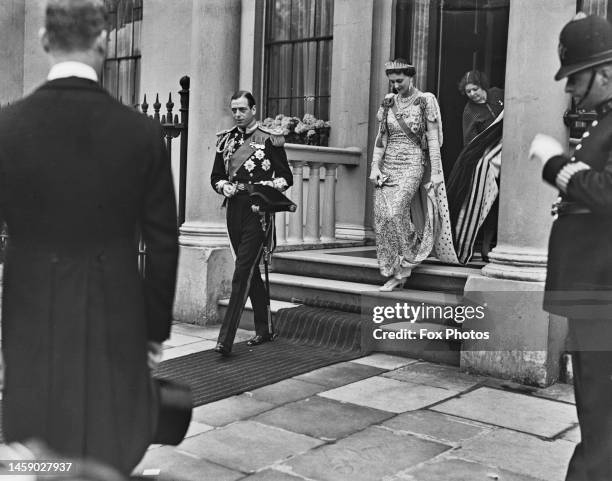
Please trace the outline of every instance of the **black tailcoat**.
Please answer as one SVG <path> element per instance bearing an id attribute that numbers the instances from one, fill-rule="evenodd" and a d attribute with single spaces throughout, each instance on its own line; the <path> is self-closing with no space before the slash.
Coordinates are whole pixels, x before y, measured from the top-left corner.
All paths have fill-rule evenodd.
<path id="1" fill-rule="evenodd" d="M 0 214 L 7 223 L 10 237 L 4 270 L 2 314 L 2 348 L 7 366 L 2 410 L 5 440 L 17 441 L 33 437 L 42 438 L 55 451 L 70 457 L 88 456 L 129 472 L 142 456 L 151 439 L 154 415 L 150 393 L 150 376 L 147 364 L 147 340 L 162 341 L 169 337 L 178 252 L 175 199 L 170 167 L 158 124 L 113 99 L 96 82 L 73 77 L 48 82 L 26 98 L 0 112 Z M 148 249 L 146 283 L 139 278 L 135 232 L 140 224 Z"/>

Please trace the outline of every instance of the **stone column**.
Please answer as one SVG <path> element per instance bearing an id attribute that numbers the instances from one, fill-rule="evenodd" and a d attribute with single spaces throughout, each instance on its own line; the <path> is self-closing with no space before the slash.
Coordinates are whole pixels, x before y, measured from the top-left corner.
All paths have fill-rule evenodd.
<path id="1" fill-rule="evenodd" d="M 221 209 L 222 197 L 215 192 L 210 185 L 210 175 L 215 155 L 216 132 L 233 125 L 229 107 L 229 98 L 238 87 L 240 48 L 241 0 L 208 0 L 193 2 L 191 49 L 191 92 L 189 121 L 186 220 L 180 229 L 180 240 L 181 246 L 177 292 L 175 304 L 175 317 L 182 321 L 203 324 L 217 321 L 217 299 L 229 293 L 233 262 L 226 233 L 225 210 Z"/>
<path id="2" fill-rule="evenodd" d="M 385 94 L 389 92 L 389 83 L 384 71 L 384 63 L 390 60 L 393 56 L 392 48 L 395 17 L 395 2 L 391 0 L 375 0 L 373 10 L 373 25 L 372 38 L 373 44 L 370 75 L 369 110 L 369 119 L 367 137 L 368 141 L 366 158 L 361 161 L 365 164 L 363 174 L 366 178 L 365 217 L 365 228 L 367 237 L 373 237 L 373 185 L 366 180 L 369 173 L 371 157 L 378 126 L 376 114 Z"/>
<path id="3" fill-rule="evenodd" d="M 482 270 L 483 275 L 470 277 L 465 287 L 466 296 L 488 307 L 487 317 L 478 323 L 466 323 L 464 327 L 489 331 L 491 338 L 487 343 L 467 342 L 462 351 L 461 365 L 469 369 L 541 385 L 553 382 L 558 373 L 558 360 L 563 347 L 565 326 L 561 323 L 552 323 L 548 314 L 542 310 L 543 281 L 546 275 L 547 244 L 551 223 L 550 207 L 556 197 L 556 191 L 542 182 L 540 162 L 528 160 L 528 148 L 536 132 L 549 134 L 567 144 L 567 130 L 563 123 L 563 114 L 568 105 L 563 82 L 554 82 L 553 77 L 559 66 L 557 51 L 558 37 L 563 26 L 575 13 L 575 0 L 513 0 L 510 5 L 510 12 L 506 71 L 504 124 L 497 247 L 490 254 L 491 263 Z"/>
<path id="4" fill-rule="evenodd" d="M 0 83 L 3 87 L 0 93 L 0 105 L 4 105 L 9 102 L 13 102 L 22 97 L 23 91 L 24 36 L 25 26 L 25 5 L 23 0 L 9 0 L 0 3 L 0 45 L 2 45 L 2 49 L 0 53 Z"/>
<path id="5" fill-rule="evenodd" d="M 336 0 L 334 4 L 333 39 L 330 117 L 332 124 L 330 135 L 330 147 L 359 147 L 365 154 L 368 146 L 368 125 L 371 120 L 369 105 L 374 0 Z M 338 167 L 337 217 L 336 226 L 338 237 L 357 239 L 364 239 L 366 235 L 365 218 L 366 204 L 367 162 L 364 154 L 359 167 Z"/>
<path id="6" fill-rule="evenodd" d="M 48 73 L 50 66 L 48 59 L 42 48 L 39 37 L 39 29 L 44 26 L 44 12 L 46 0 L 25 0 L 24 4 L 25 8 L 25 14 L 23 42 L 23 94 L 25 95 L 30 93 L 44 82 Z"/>

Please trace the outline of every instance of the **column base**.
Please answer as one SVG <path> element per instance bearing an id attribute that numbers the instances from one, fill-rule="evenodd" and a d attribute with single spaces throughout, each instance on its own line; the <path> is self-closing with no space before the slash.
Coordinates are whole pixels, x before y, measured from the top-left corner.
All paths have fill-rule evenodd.
<path id="1" fill-rule="evenodd" d="M 373 237 L 373 231 L 367 228 L 363 225 L 342 223 L 336 223 L 335 234 L 337 239 L 343 239 L 361 241 L 365 240 L 369 238 Z"/>
<path id="2" fill-rule="evenodd" d="M 483 275 L 492 278 L 532 282 L 544 282 L 546 278 L 546 269 L 547 257 L 546 253 L 538 250 L 530 249 L 520 249 L 498 246 L 491 251 L 489 255 L 490 263 L 485 266 L 482 270 Z"/>
<path id="3" fill-rule="evenodd" d="M 463 332 L 475 331 L 488 334 L 488 339 L 472 339 L 463 341 L 460 362 L 461 367 L 471 372 L 508 379 L 529 385 L 548 386 L 559 379 L 561 366 L 561 358 L 564 351 L 567 332 L 567 323 L 565 319 L 550 315 L 542 309 L 544 287 L 543 283 L 519 281 L 508 279 L 498 279 L 482 276 L 469 276 L 464 293 L 465 299 L 485 308 L 484 318 L 466 320 L 463 326 Z"/>
<path id="4" fill-rule="evenodd" d="M 174 318 L 182 322 L 204 325 L 220 322 L 217 303 L 220 298 L 228 297 L 231 291 L 231 280 L 234 266 L 234 262 L 224 224 L 185 223 L 180 229 L 180 252 L 176 293 L 174 307 Z"/>

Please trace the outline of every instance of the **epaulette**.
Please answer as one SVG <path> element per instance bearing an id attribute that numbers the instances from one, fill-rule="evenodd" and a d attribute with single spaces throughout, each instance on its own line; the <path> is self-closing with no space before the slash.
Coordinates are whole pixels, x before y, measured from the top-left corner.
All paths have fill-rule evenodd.
<path id="1" fill-rule="evenodd" d="M 228 133 L 232 132 L 236 127 L 236 126 L 229 128 L 216 133 L 215 135 L 217 136 L 221 136 Z"/>
<path id="2" fill-rule="evenodd" d="M 285 142 L 285 138 L 281 129 L 276 129 L 264 127 L 261 124 L 257 127 L 264 133 L 269 135 L 269 139 L 272 144 L 277 147 L 282 147 Z"/>

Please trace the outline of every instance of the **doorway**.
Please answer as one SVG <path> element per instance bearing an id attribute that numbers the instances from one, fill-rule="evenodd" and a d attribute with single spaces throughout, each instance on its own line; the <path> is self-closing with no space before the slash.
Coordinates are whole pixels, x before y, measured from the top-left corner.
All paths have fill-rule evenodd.
<path id="1" fill-rule="evenodd" d="M 489 77 L 491 86 L 504 88 L 509 12 L 509 0 L 396 0 L 395 56 L 410 59 L 418 71 L 415 79 L 418 89 L 435 93 L 441 108 L 444 134 L 442 153 L 444 171 L 447 176 L 463 146 L 462 131 L 462 114 L 467 99 L 458 91 L 458 82 L 466 71 L 476 69 L 483 71 Z"/>

